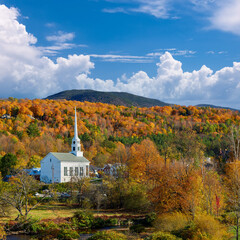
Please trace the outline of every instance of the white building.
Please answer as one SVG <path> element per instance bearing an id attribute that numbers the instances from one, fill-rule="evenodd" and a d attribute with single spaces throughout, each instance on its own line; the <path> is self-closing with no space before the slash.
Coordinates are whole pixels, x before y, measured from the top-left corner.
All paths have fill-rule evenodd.
<path id="1" fill-rule="evenodd" d="M 87 159 L 83 157 L 83 153 L 81 149 L 80 139 L 78 138 L 77 123 L 76 108 L 75 110 L 75 119 L 74 136 L 72 140 L 71 151 L 70 153 L 63 153 L 51 152 L 44 157 L 41 161 L 41 173 L 40 180 L 46 183 L 52 183 L 56 182 L 60 183 L 65 182 L 69 182 L 73 176 L 82 177 L 89 177 L 89 163 L 90 163 Z"/>

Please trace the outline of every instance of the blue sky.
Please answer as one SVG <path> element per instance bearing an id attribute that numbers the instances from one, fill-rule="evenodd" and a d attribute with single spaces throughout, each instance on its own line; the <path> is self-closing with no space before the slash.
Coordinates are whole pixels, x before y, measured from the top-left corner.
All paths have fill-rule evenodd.
<path id="1" fill-rule="evenodd" d="M 11 96 L 29 98 L 43 97 L 66 89 L 92 89 L 104 91 L 124 91 L 173 103 L 191 105 L 202 103 L 208 103 L 225 106 L 240 108 L 240 62 L 240 2 L 236 0 L 130 0 L 71 0 L 65 1 L 43 0 L 39 1 L 25 0 L 2 0 L 0 4 L 0 97 L 6 97 Z"/>

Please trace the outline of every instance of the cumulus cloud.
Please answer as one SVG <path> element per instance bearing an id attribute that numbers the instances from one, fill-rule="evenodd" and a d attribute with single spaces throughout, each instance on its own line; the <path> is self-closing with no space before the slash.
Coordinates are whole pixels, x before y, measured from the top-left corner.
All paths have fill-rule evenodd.
<path id="1" fill-rule="evenodd" d="M 157 66 L 157 73 L 155 77 L 150 77 L 145 71 L 140 71 L 134 74 L 130 77 L 123 76 L 115 81 L 110 79 L 106 80 L 90 77 L 90 72 L 94 67 L 94 63 L 91 62 L 90 55 L 69 55 L 67 58 L 59 57 L 54 61 L 44 55 L 44 51 L 35 46 L 37 41 L 35 37 L 27 32 L 25 26 L 19 23 L 17 19 L 19 12 L 14 8 L 8 8 L 4 5 L 0 5 L 0 85 L 1 83 L 0 93 L 1 97 L 7 97 L 11 96 L 20 97 L 44 97 L 62 90 L 71 89 L 92 89 L 106 91 L 123 91 L 158 99 L 168 102 L 184 104 L 210 103 L 240 108 L 238 104 L 240 101 L 239 91 L 240 87 L 240 63 L 234 61 L 233 66 L 223 68 L 216 72 L 205 66 L 191 72 L 184 72 L 182 68 L 182 63 L 174 58 L 172 54 L 168 51 L 161 55 Z M 136 56 L 104 55 L 95 55 L 95 58 L 99 57 L 105 59 L 122 59 L 126 58 L 134 60 L 143 60 L 142 57 Z M 145 60 L 148 60 L 148 55 Z"/>
<path id="2" fill-rule="evenodd" d="M 1 97 L 15 96 L 22 97 L 44 97 L 48 94 L 67 88 L 77 87 L 77 76 L 84 73 L 88 74 L 94 65 L 90 60 L 90 56 L 78 55 L 71 55 L 66 58 L 57 58 L 55 62 L 43 55 L 43 51 L 35 46 L 37 39 L 26 31 L 26 27 L 17 20 L 19 13 L 16 8 L 9 8 L 4 5 L 0 5 L 0 81 L 1 87 L 0 91 Z"/>
<path id="3" fill-rule="evenodd" d="M 240 83 L 240 63 L 233 63 L 233 67 L 225 67 L 214 73 L 212 70 L 204 65 L 199 70 L 195 70 L 191 72 L 184 72 L 182 68 L 182 63 L 173 58 L 172 54 L 167 52 L 160 57 L 160 61 L 157 65 L 157 76 L 150 78 L 146 72 L 140 71 L 135 74 L 130 78 L 118 79 L 115 84 L 114 81 L 89 78 L 85 73 L 77 77 L 80 88 L 87 89 L 89 88 L 97 90 L 110 91 L 123 91 L 132 93 L 169 102 L 183 104 L 191 104 L 206 103 L 219 104 L 225 106 L 230 106 L 240 108 L 238 104 L 240 99 L 239 95 Z"/>

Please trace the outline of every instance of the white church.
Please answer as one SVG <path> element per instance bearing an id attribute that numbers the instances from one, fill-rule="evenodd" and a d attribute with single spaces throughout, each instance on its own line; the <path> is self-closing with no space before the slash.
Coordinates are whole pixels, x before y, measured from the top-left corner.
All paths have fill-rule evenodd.
<path id="1" fill-rule="evenodd" d="M 78 177 L 80 178 L 89 176 L 89 163 L 90 163 L 87 159 L 83 157 L 83 152 L 81 151 L 81 147 L 80 140 L 78 136 L 77 124 L 77 120 L 76 109 L 75 110 L 75 117 L 74 136 L 72 140 L 71 151 L 70 153 L 66 153 L 52 152 L 48 153 L 41 161 L 41 170 L 40 181 L 47 183 L 58 183 L 67 182 L 71 181 L 72 177 Z"/>

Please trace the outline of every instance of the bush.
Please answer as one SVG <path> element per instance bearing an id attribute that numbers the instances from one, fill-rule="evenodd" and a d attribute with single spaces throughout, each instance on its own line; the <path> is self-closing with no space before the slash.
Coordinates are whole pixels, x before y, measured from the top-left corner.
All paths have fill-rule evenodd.
<path id="1" fill-rule="evenodd" d="M 89 240 L 127 240 L 127 238 L 124 234 L 115 232 L 113 231 L 101 231 L 99 232 L 98 232 L 91 237 L 87 239 Z"/>
<path id="2" fill-rule="evenodd" d="M 101 228 L 115 226 L 118 224 L 118 219 L 110 219 L 112 218 L 106 219 L 106 220 L 100 217 L 96 217 L 96 219 L 95 217 L 92 225 L 92 228 Z"/>
<path id="3" fill-rule="evenodd" d="M 176 231 L 183 228 L 188 225 L 188 219 L 186 215 L 182 213 L 178 212 L 176 212 L 176 213 L 160 215 L 156 220 L 154 224 L 154 225 L 156 228 L 157 229 L 164 232 L 169 232 Z"/>
<path id="4" fill-rule="evenodd" d="M 147 240 L 181 240 L 181 238 L 177 238 L 177 237 L 169 233 L 161 232 L 162 231 L 154 233 L 151 236 L 146 239 Z"/>
<path id="5" fill-rule="evenodd" d="M 96 219 L 95 217 L 93 224 L 93 228 L 101 228 L 106 227 L 107 224 L 105 220 L 99 217 L 97 217 Z"/>
<path id="6" fill-rule="evenodd" d="M 57 238 L 60 240 L 68 240 L 77 239 L 79 238 L 79 234 L 74 230 L 68 229 L 61 229 L 59 233 L 58 234 Z"/>
<path id="7" fill-rule="evenodd" d="M 133 225 L 130 227 L 130 231 L 136 233 L 141 233 L 145 231 L 145 227 L 141 224 L 136 224 L 138 225 Z"/>
<path id="8" fill-rule="evenodd" d="M 145 225 L 148 226 L 152 226 L 154 222 L 156 219 L 156 213 L 152 212 L 152 213 L 147 214 L 145 218 Z"/>
<path id="9" fill-rule="evenodd" d="M 229 234 L 227 232 L 226 228 L 216 220 L 213 216 L 207 215 L 200 215 L 195 218 L 195 220 L 188 225 L 183 228 L 172 232 L 175 235 L 182 238 L 182 239 L 199 240 L 205 240 L 212 239 L 210 240 L 223 239 L 228 239 Z"/>
<path id="10" fill-rule="evenodd" d="M 195 218 L 195 222 L 194 220 L 198 233 L 199 231 L 199 235 L 201 234 L 205 235 L 209 237 L 209 239 L 224 239 L 224 236 L 228 236 L 226 228 L 221 224 L 220 224 L 218 220 L 216 220 L 213 216 L 207 215 L 200 215 Z"/>
<path id="11" fill-rule="evenodd" d="M 118 219 L 114 218 L 110 218 L 106 220 L 105 219 L 106 225 L 107 226 L 114 226 L 118 225 Z"/>
<path id="12" fill-rule="evenodd" d="M 124 197 L 124 201 L 123 205 L 124 209 L 132 211 L 138 211 L 136 212 L 142 211 L 146 211 L 146 209 L 148 209 L 150 205 L 150 203 L 147 197 L 146 191 L 146 187 L 142 185 L 138 184 L 131 184 L 129 185 Z"/>
<path id="13" fill-rule="evenodd" d="M 94 218 L 92 213 L 85 211 L 77 211 L 76 213 L 75 211 L 72 221 L 75 226 L 76 227 L 80 229 L 83 228 L 92 228 L 94 222 Z"/>
<path id="14" fill-rule="evenodd" d="M 0 239 L 4 239 L 2 240 L 6 239 L 6 237 L 7 235 L 5 231 L 4 226 L 0 225 Z"/>

